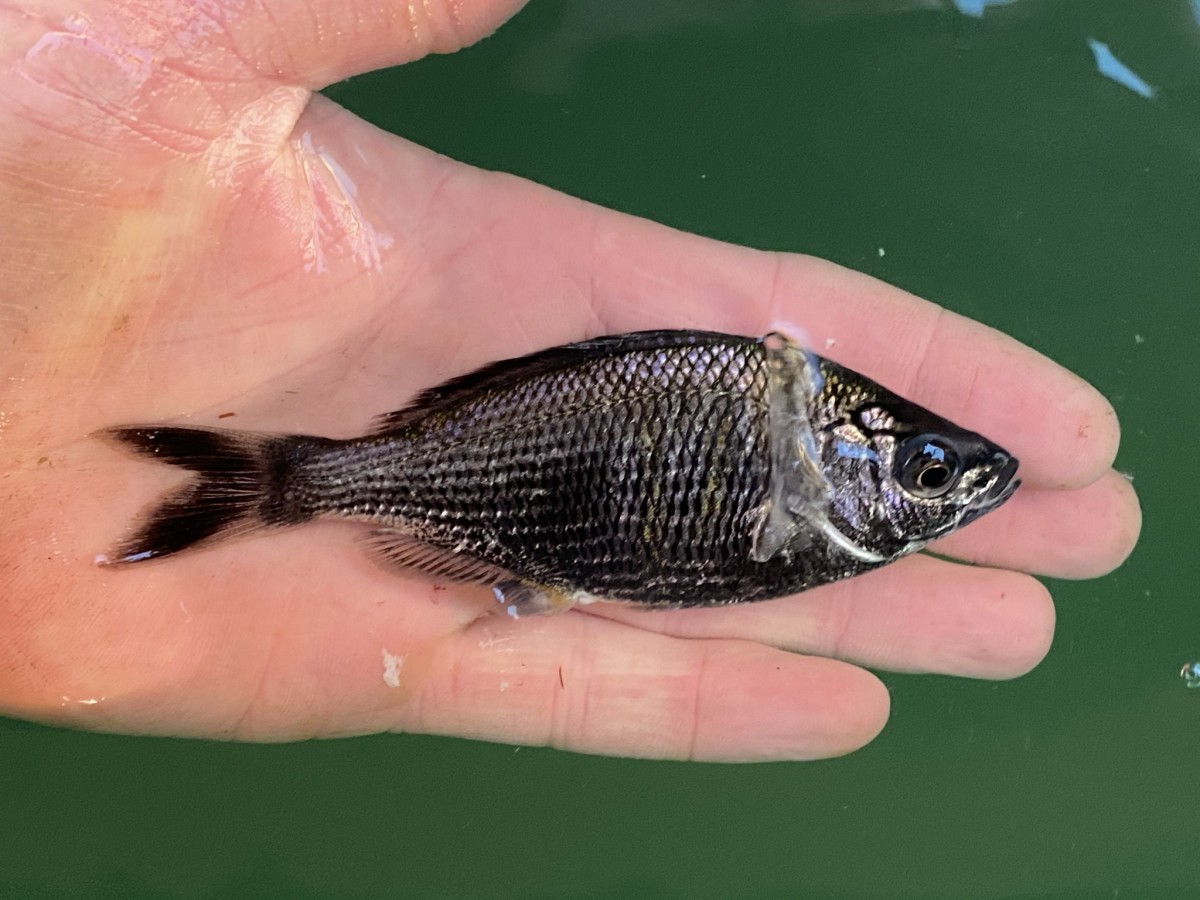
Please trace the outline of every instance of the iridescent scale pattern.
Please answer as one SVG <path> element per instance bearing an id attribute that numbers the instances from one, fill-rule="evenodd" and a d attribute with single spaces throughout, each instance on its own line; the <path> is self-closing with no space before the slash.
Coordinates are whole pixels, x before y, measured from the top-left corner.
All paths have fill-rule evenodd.
<path id="1" fill-rule="evenodd" d="M 751 538 L 768 489 L 768 370 L 760 342 L 693 335 L 674 346 L 629 346 L 621 352 L 581 355 L 579 362 L 471 396 L 379 436 L 297 450 L 288 495 L 298 516 L 337 516 L 400 529 L 431 545 L 482 560 L 534 584 L 611 598 L 666 604 L 701 604 L 751 599 L 802 588 L 809 565 L 787 571 L 781 560 L 756 565 L 751 559 Z"/>

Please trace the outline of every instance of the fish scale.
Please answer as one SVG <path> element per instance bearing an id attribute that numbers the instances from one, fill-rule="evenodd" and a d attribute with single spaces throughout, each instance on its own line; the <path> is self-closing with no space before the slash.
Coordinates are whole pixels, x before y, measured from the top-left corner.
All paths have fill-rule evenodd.
<path id="1" fill-rule="evenodd" d="M 766 362 L 756 341 L 700 347 L 647 348 L 525 384 L 520 390 L 486 394 L 443 414 L 420 419 L 396 433 L 371 439 L 369 478 L 362 477 L 362 446 L 353 442 L 332 445 L 322 442 L 296 455 L 305 460 L 293 473 L 299 516 L 365 518 L 381 525 L 414 531 L 430 546 L 467 554 L 548 587 L 623 599 L 643 592 L 648 566 L 657 567 L 656 584 L 676 592 L 699 587 L 706 571 L 727 566 L 732 557 L 749 559 L 750 528 L 744 527 L 764 501 L 766 476 Z M 683 391 L 671 386 L 684 369 L 701 373 Z M 641 488 L 645 485 L 659 485 L 658 503 Z"/>

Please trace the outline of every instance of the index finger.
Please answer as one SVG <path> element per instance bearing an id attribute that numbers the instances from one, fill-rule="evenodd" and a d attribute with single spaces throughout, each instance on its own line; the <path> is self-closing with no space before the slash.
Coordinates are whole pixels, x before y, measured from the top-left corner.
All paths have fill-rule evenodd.
<path id="1" fill-rule="evenodd" d="M 1117 418 L 1109 402 L 1085 381 L 1034 350 L 997 331 L 865 275 L 811 257 L 749 250 L 685 234 L 615 213 L 603 213 L 593 243 L 593 303 L 606 327 L 613 331 L 652 327 L 702 327 L 753 335 L 793 323 L 817 352 L 872 378 L 897 393 L 999 444 L 1020 458 L 1022 479 L 1044 487 L 1067 488 L 1089 485 L 1110 469 L 1120 439 Z"/>

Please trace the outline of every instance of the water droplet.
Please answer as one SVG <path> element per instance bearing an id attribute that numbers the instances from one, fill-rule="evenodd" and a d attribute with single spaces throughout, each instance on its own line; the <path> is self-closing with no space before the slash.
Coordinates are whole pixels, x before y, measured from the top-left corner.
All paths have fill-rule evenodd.
<path id="1" fill-rule="evenodd" d="M 1200 661 L 1184 663 L 1179 675 L 1184 681 L 1187 688 L 1200 688 Z"/>

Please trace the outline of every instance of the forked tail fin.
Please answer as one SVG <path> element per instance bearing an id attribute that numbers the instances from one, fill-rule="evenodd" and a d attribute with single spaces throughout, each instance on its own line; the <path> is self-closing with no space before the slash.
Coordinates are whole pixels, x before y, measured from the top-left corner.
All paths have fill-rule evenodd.
<path id="1" fill-rule="evenodd" d="M 135 531 L 100 562 L 107 564 L 127 564 L 173 554 L 189 548 L 256 531 L 276 522 L 269 520 L 270 498 L 281 473 L 279 446 L 290 438 L 263 434 L 212 429 L 150 426 L 146 427 L 119 427 L 100 432 L 101 436 L 133 451 L 194 472 L 196 476 L 153 506 Z"/>

